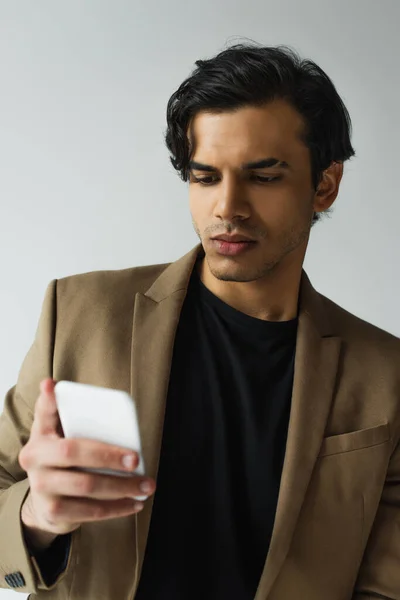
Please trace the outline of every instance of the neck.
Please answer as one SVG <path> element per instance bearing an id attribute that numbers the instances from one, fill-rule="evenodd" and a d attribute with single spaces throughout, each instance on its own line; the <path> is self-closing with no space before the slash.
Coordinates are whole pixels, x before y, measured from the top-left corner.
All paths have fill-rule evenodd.
<path id="1" fill-rule="evenodd" d="M 271 273 L 266 279 L 250 282 L 239 282 L 218 280 L 211 272 L 206 259 L 202 258 L 198 264 L 198 273 L 203 284 L 216 296 L 230 306 L 250 316 L 267 321 L 287 321 L 298 317 L 298 304 L 301 280 L 301 269 L 286 269 Z"/>

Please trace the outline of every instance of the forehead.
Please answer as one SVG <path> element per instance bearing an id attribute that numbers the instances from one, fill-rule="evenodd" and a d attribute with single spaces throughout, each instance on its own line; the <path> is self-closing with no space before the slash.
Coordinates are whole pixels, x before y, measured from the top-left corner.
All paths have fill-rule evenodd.
<path id="1" fill-rule="evenodd" d="M 201 112 L 195 115 L 190 124 L 188 134 L 194 147 L 194 152 L 192 157 L 202 161 L 221 160 L 244 161 L 264 156 L 277 156 L 282 160 L 293 161 L 307 158 L 308 150 L 300 136 L 304 128 L 304 122 L 301 116 L 294 108 L 284 101 L 278 100 L 261 107 L 245 107 L 229 112 L 213 113 Z"/>

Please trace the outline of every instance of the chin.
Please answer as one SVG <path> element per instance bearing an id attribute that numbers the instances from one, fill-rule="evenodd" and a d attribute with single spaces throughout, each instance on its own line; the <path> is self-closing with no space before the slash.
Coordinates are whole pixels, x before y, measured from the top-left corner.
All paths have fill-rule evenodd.
<path id="1" fill-rule="evenodd" d="M 280 263 L 280 260 L 264 257 L 255 257 L 245 253 L 243 255 L 233 256 L 226 256 L 215 254 L 211 256 L 206 254 L 206 257 L 209 270 L 215 278 L 222 281 L 243 282 L 250 282 L 260 280 L 275 270 Z"/>
<path id="2" fill-rule="evenodd" d="M 260 269 L 255 266 L 253 261 L 249 261 L 247 265 L 245 260 L 241 256 L 241 264 L 236 263 L 238 257 L 232 257 L 218 256 L 216 257 L 207 257 L 208 266 L 211 273 L 215 278 L 221 281 L 242 282 L 247 282 L 257 280 L 260 276 Z"/>

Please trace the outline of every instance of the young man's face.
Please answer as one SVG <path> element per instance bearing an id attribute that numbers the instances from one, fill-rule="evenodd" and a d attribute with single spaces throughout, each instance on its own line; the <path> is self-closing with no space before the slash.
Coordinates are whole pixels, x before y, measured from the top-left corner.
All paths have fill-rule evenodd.
<path id="1" fill-rule="evenodd" d="M 314 210 L 319 211 L 333 203 L 334 197 L 324 204 L 321 198 L 317 199 L 312 187 L 310 155 L 308 149 L 298 137 L 303 125 L 302 119 L 295 109 L 283 101 L 275 101 L 261 108 L 245 107 L 234 112 L 217 114 L 198 113 L 194 118 L 189 129 L 189 136 L 194 142 L 193 162 L 212 167 L 212 171 L 207 171 L 196 165 L 191 169 L 189 181 L 189 199 L 194 228 L 203 245 L 209 270 L 219 280 L 247 282 L 259 280 L 285 261 L 303 263 L 311 226 Z M 222 247 L 220 243 L 212 241 L 215 236 L 236 233 L 251 238 L 254 242 L 238 253 L 236 246 Z M 263 168 L 241 169 L 243 163 L 256 162 L 270 157 L 289 164 L 286 168 L 277 165 Z M 195 179 L 205 179 L 201 184 Z M 271 178 L 264 181 L 260 178 Z"/>

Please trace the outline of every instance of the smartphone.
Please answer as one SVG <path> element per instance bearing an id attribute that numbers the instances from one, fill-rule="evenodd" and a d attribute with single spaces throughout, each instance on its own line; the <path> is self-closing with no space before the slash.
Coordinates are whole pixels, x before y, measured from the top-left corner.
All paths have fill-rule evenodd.
<path id="1" fill-rule="evenodd" d="M 54 388 L 57 407 L 65 438 L 81 438 L 92 439 L 132 450 L 138 453 L 139 461 L 137 469 L 131 474 L 124 471 L 118 471 L 111 469 L 102 469 L 82 468 L 83 471 L 127 477 L 134 475 L 145 475 L 145 469 L 141 446 L 139 427 L 134 399 L 126 392 L 119 390 L 68 381 L 58 381 Z M 148 496 L 138 496 L 137 500 L 145 500 Z"/>

